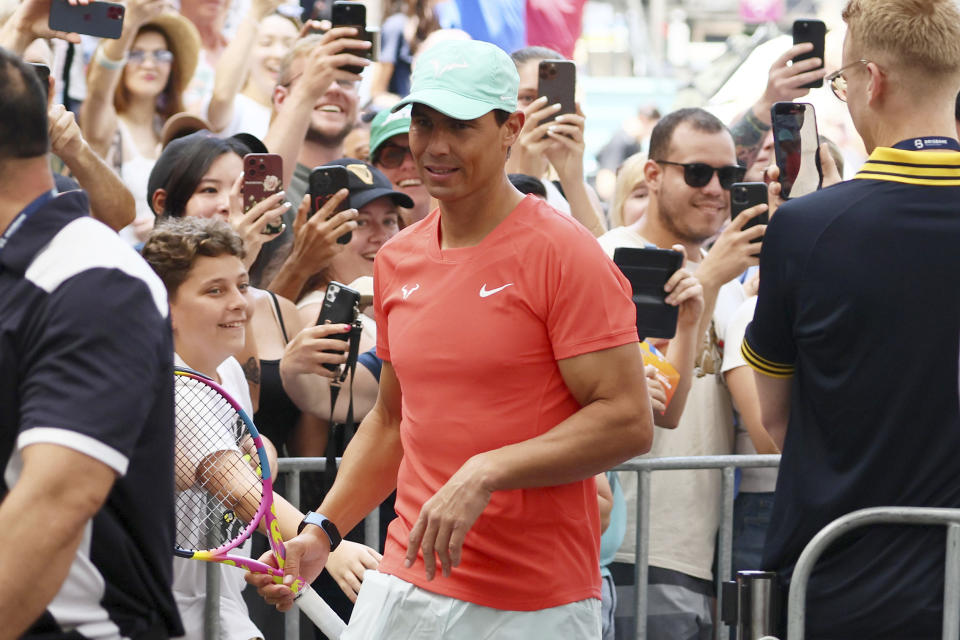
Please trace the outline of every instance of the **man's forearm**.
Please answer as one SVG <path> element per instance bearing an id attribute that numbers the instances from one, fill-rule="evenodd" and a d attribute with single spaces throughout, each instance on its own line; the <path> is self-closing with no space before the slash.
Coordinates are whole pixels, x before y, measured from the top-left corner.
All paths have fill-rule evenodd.
<path id="1" fill-rule="evenodd" d="M 136 214 L 136 203 L 130 191 L 119 177 L 88 145 L 84 143 L 82 151 L 73 158 L 64 158 L 65 163 L 79 184 L 88 193 L 92 216 L 118 231 L 134 221 Z"/>
<path id="2" fill-rule="evenodd" d="M 68 573 L 83 535 L 85 525 L 100 507 L 115 478 L 113 471 L 103 464 L 82 454 L 56 445 L 36 444 L 25 449 L 23 473 L 0 505 L 0 568 L 0 618 L 5 625 L 0 637 L 19 638 L 43 612 L 60 589 Z"/>
<path id="3" fill-rule="evenodd" d="M 333 487 L 316 511 L 331 519 L 343 533 L 348 532 L 389 496 L 396 487 L 398 469 L 403 456 L 399 424 L 377 405 L 363 420 L 345 452 Z"/>
<path id="4" fill-rule="evenodd" d="M 269 284 L 267 288 L 279 296 L 295 301 L 299 298 L 301 290 L 311 274 L 306 272 L 301 268 L 295 249 L 281 267 L 277 274 Z"/>
<path id="5" fill-rule="evenodd" d="M 606 231 L 603 221 L 602 213 L 598 210 L 590 196 L 583 179 L 566 181 L 561 183 L 564 189 L 564 193 L 569 204 L 573 216 L 596 237 L 603 235 Z"/>
<path id="6" fill-rule="evenodd" d="M 283 184 L 289 185 L 295 170 L 299 154 L 309 127 L 311 115 L 316 101 L 306 96 L 294 94 L 286 99 L 292 104 L 285 103 L 272 122 L 264 139 L 264 143 L 271 152 L 281 155 L 283 162 Z"/>
<path id="7" fill-rule="evenodd" d="M 770 129 L 769 114 L 765 118 L 758 116 L 757 111 L 762 108 L 754 105 L 735 123 L 731 127 L 731 133 L 734 138 L 737 160 L 741 166 L 750 167 L 756 159 L 765 138 Z"/>

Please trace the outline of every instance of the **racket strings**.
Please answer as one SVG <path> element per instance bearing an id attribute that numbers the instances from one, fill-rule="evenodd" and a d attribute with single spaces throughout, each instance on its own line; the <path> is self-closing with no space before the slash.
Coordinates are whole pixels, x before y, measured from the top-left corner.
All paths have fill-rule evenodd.
<path id="1" fill-rule="evenodd" d="M 176 379 L 175 411 L 176 421 L 177 547 L 184 550 L 214 549 L 239 539 L 254 519 L 262 499 L 262 486 L 259 476 L 259 458 L 248 431 L 234 407 L 214 389 L 195 379 L 178 375 Z"/>

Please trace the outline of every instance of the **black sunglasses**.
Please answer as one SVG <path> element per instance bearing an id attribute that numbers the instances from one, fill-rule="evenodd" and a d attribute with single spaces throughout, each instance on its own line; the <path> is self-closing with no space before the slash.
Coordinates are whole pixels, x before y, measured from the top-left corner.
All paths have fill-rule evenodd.
<path id="1" fill-rule="evenodd" d="M 393 169 L 401 166 L 405 158 L 408 154 L 413 156 L 409 148 L 393 144 L 387 144 L 381 147 L 377 155 L 376 163 L 381 165 L 386 168 Z"/>
<path id="2" fill-rule="evenodd" d="M 726 190 L 730 190 L 733 184 L 742 181 L 746 172 L 746 168 L 736 165 L 731 165 L 716 167 L 703 163 L 680 163 L 669 161 L 655 160 L 660 164 L 679 166 L 684 169 L 684 181 L 689 187 L 700 188 L 706 186 L 713 178 L 715 172 L 718 176 L 720 186 Z"/>

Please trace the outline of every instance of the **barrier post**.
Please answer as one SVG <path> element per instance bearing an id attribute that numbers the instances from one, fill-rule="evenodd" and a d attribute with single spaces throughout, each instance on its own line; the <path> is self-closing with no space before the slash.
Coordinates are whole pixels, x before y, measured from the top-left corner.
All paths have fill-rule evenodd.
<path id="1" fill-rule="evenodd" d="M 714 630 L 714 637 L 718 640 L 729 640 L 729 628 L 719 620 L 719 613 L 722 609 L 722 584 L 731 578 L 733 528 L 733 511 L 735 476 L 736 467 L 730 466 L 725 466 L 722 471 L 722 487 L 721 494 L 722 514 L 717 545 L 718 557 L 718 568 L 715 578 L 716 597 L 717 601 L 716 610 L 718 614 L 715 619 Z"/>

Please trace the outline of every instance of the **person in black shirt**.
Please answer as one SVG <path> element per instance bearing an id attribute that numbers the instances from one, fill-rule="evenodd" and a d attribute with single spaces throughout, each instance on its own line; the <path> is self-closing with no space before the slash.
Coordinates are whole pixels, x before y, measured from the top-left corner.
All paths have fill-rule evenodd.
<path id="1" fill-rule="evenodd" d="M 11 53 L 0 48 L 0 194 L 0 369 L 0 463 L 5 471 L 0 484 L 0 619 L 4 622 L 3 637 L 38 639 L 158 640 L 183 634 L 171 591 L 173 535 L 173 456 L 158 453 L 172 451 L 174 438 L 171 330 L 164 287 L 143 260 L 108 227 L 90 217 L 87 196 L 80 190 L 57 194 L 48 163 L 47 107 L 39 80 L 28 66 Z"/>
<path id="2" fill-rule="evenodd" d="M 756 371 L 764 425 L 784 451 L 762 565 L 789 581 L 801 551 L 820 529 L 847 512 L 874 506 L 960 507 L 960 400 L 956 386 L 960 340 L 960 152 L 954 116 L 956 89 L 960 84 L 960 8 L 951 0 L 908 3 L 891 0 L 851 0 L 842 14 L 848 25 L 842 67 L 826 78 L 837 97 L 844 101 L 871 157 L 853 179 L 785 203 L 771 220 L 762 245 L 759 299 L 741 351 Z M 877 526 L 858 530 L 833 545 L 817 564 L 807 592 L 807 638 L 895 639 L 939 637 L 942 619 L 945 533 L 940 527 Z"/>

